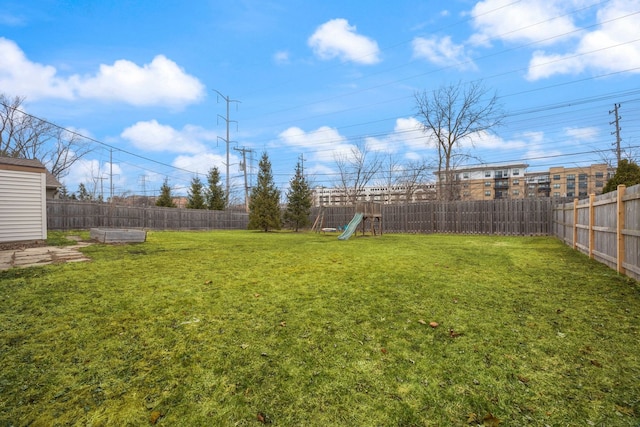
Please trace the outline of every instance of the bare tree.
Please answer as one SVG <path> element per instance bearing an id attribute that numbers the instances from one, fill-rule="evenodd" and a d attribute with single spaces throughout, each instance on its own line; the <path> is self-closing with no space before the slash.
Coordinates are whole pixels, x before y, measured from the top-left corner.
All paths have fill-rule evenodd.
<path id="1" fill-rule="evenodd" d="M 339 173 L 338 181 L 336 186 L 342 190 L 345 195 L 347 204 L 355 204 L 364 189 L 380 170 L 382 165 L 382 160 L 378 152 L 369 150 L 364 143 L 359 143 L 354 146 L 352 146 L 348 154 L 343 153 L 337 154 L 334 157 Z"/>
<path id="2" fill-rule="evenodd" d="M 417 190 L 428 181 L 427 177 L 434 169 L 433 167 L 428 165 L 428 163 L 422 160 L 408 162 L 402 170 L 398 180 L 398 182 L 404 191 L 405 199 L 407 203 L 412 200 Z"/>
<path id="3" fill-rule="evenodd" d="M 462 143 L 467 142 L 473 146 L 473 137 L 485 132 L 492 132 L 494 128 L 500 125 L 504 116 L 496 94 L 491 94 L 480 82 L 473 82 L 465 85 L 461 83 L 442 86 L 433 92 L 429 91 L 415 92 L 415 98 L 417 110 L 423 125 L 423 131 L 428 134 L 431 143 L 436 146 L 438 155 L 438 169 L 439 197 L 444 200 L 454 200 L 458 198 L 459 188 L 455 184 L 455 170 L 456 162 L 469 155 L 464 153 Z"/>
<path id="4" fill-rule="evenodd" d="M 67 175 L 71 166 L 90 151 L 89 145 L 77 134 L 64 129 L 51 123 L 28 114 L 21 110 L 25 98 L 16 96 L 12 99 L 0 93 L 0 155 L 9 157 L 31 159 L 36 159 L 42 162 L 56 178 L 60 179 Z"/>
<path id="5" fill-rule="evenodd" d="M 621 145 L 621 158 L 633 162 L 638 163 L 638 159 L 640 159 L 640 145 L 634 142 L 630 142 L 625 145 Z M 609 149 L 600 149 L 596 147 L 593 147 L 593 151 L 597 154 L 601 162 L 607 164 L 610 169 L 616 169 L 618 161 L 616 155 L 615 150 Z"/>
<path id="6" fill-rule="evenodd" d="M 429 180 L 429 174 L 434 171 L 434 167 L 429 165 L 425 160 L 412 160 L 402 164 L 398 158 L 390 154 L 384 164 L 385 171 L 380 174 L 380 185 L 385 186 L 389 194 L 388 201 L 391 202 L 393 198 L 393 194 L 401 194 L 407 202 L 412 200 L 419 187 Z"/>
<path id="7" fill-rule="evenodd" d="M 399 158 L 393 154 L 389 154 L 383 162 L 384 171 L 381 171 L 379 175 L 379 185 L 384 187 L 388 193 L 387 202 L 391 203 L 393 196 L 394 190 L 399 184 L 402 169 Z"/>

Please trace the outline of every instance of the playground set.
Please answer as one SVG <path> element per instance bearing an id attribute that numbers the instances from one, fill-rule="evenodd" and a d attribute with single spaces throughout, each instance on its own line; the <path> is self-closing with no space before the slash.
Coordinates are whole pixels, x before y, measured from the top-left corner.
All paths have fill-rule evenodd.
<path id="1" fill-rule="evenodd" d="M 328 232 L 343 231 L 338 237 L 339 240 L 347 240 L 355 233 L 359 225 L 361 224 L 362 235 L 365 235 L 368 222 L 370 231 L 373 236 L 382 235 L 382 221 L 381 204 L 370 202 L 360 202 L 356 203 L 354 216 L 348 224 L 344 226 L 334 227 L 324 227 L 324 207 L 322 207 L 313 225 L 312 230 L 319 232 Z"/>

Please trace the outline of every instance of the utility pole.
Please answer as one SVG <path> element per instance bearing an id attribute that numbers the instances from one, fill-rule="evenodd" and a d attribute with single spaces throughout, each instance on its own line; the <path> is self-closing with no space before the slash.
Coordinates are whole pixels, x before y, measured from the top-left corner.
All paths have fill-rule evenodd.
<path id="1" fill-rule="evenodd" d="M 305 159 L 304 158 L 304 154 L 300 154 L 299 158 L 301 166 L 301 172 L 304 177 L 304 163 Z"/>
<path id="2" fill-rule="evenodd" d="M 226 144 L 226 181 L 225 204 L 228 208 L 229 200 L 230 187 L 229 174 L 230 159 L 229 156 L 229 148 L 231 141 L 229 137 L 229 124 L 234 121 L 237 125 L 237 121 L 230 120 L 230 116 L 229 111 L 230 107 L 230 103 L 234 102 L 238 103 L 241 102 L 237 100 L 233 100 L 214 89 L 213 90 L 217 93 L 219 97 L 223 98 L 226 102 L 226 116 L 224 117 L 218 114 L 218 117 L 222 119 L 226 122 L 226 138 L 222 138 L 218 136 L 218 138 L 223 140 Z"/>
<path id="3" fill-rule="evenodd" d="M 146 195 L 146 180 L 147 176 L 143 174 L 139 176 L 141 183 L 142 187 L 143 199 L 143 206 L 146 206 L 146 200 L 147 202 Z"/>
<path id="4" fill-rule="evenodd" d="M 235 148 L 234 146 L 234 150 L 241 152 L 243 160 L 242 159 L 241 168 L 244 173 L 245 200 L 245 208 L 248 213 L 249 211 L 249 188 L 247 178 L 247 172 L 246 153 L 253 153 L 254 150 L 245 148 Z"/>
<path id="5" fill-rule="evenodd" d="M 113 202 L 113 194 L 114 190 L 113 183 L 113 150 L 111 147 L 110 152 L 110 172 L 109 176 L 110 182 L 110 201 Z"/>
<path id="6" fill-rule="evenodd" d="M 618 110 L 621 105 L 617 102 L 614 106 L 614 110 L 610 110 L 608 114 L 615 114 L 614 122 L 610 122 L 610 126 L 611 125 L 615 124 L 616 130 L 610 134 L 616 134 L 616 152 L 617 162 L 619 163 L 621 159 L 621 141 L 619 121 L 622 117 L 618 116 Z"/>
<path id="7" fill-rule="evenodd" d="M 103 185 L 103 181 L 107 179 L 106 177 L 102 176 L 98 177 L 95 179 L 100 181 L 100 196 L 101 202 L 104 202 L 104 196 Z"/>

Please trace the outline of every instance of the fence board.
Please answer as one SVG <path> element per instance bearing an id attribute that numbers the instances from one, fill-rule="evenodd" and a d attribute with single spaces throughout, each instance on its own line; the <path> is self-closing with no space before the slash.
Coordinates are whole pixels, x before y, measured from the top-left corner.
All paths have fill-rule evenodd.
<path id="1" fill-rule="evenodd" d="M 428 202 L 385 205 L 381 205 L 382 217 L 385 232 L 402 233 L 454 233 L 477 234 L 532 235 L 548 235 L 552 233 L 552 201 L 548 199 L 525 199 L 521 200 L 462 201 L 456 202 Z M 347 224 L 355 212 L 355 208 L 346 206 L 330 206 L 332 207 L 312 208 L 311 223 L 313 223 L 323 209 L 326 227 L 336 227 Z"/>
<path id="2" fill-rule="evenodd" d="M 596 196 L 592 203 L 588 200 L 561 204 L 555 207 L 553 213 L 553 234 L 567 244 L 573 245 L 573 232 L 576 234 L 575 245 L 578 250 L 593 257 L 597 261 L 625 273 L 636 280 L 640 280 L 640 184 L 623 190 L 622 207 L 618 203 L 618 191 Z M 623 221 L 622 234 L 618 237 L 618 222 L 621 217 Z M 622 262 L 617 258 L 622 255 Z M 619 216 L 619 209 L 623 214 Z M 574 211 L 576 220 L 574 225 Z"/>
<path id="3" fill-rule="evenodd" d="M 118 206 L 106 203 L 86 202 L 62 200 L 47 200 L 47 215 L 48 229 L 55 230 L 87 229 L 101 227 L 124 228 L 136 228 L 162 230 L 236 229 L 246 229 L 248 224 L 248 213 L 230 210 L 224 211 L 218 211 L 153 207 L 138 207 Z"/>

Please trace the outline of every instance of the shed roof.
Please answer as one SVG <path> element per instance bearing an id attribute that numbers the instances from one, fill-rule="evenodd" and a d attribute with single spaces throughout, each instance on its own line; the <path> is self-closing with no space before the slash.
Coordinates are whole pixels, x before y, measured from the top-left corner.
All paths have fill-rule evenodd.
<path id="1" fill-rule="evenodd" d="M 11 168 L 12 167 L 31 169 L 37 169 L 41 172 L 44 171 L 46 176 L 46 188 L 58 188 L 63 185 L 56 179 L 54 175 L 50 173 L 40 161 L 35 159 L 28 159 L 8 157 L 4 157 L 0 156 L 0 168 L 5 165 Z"/>
<path id="2" fill-rule="evenodd" d="M 0 157 L 0 164 L 3 164 L 17 166 L 23 166 L 35 168 L 45 168 L 43 164 L 39 160 L 33 159 L 28 159 L 8 157 Z"/>

